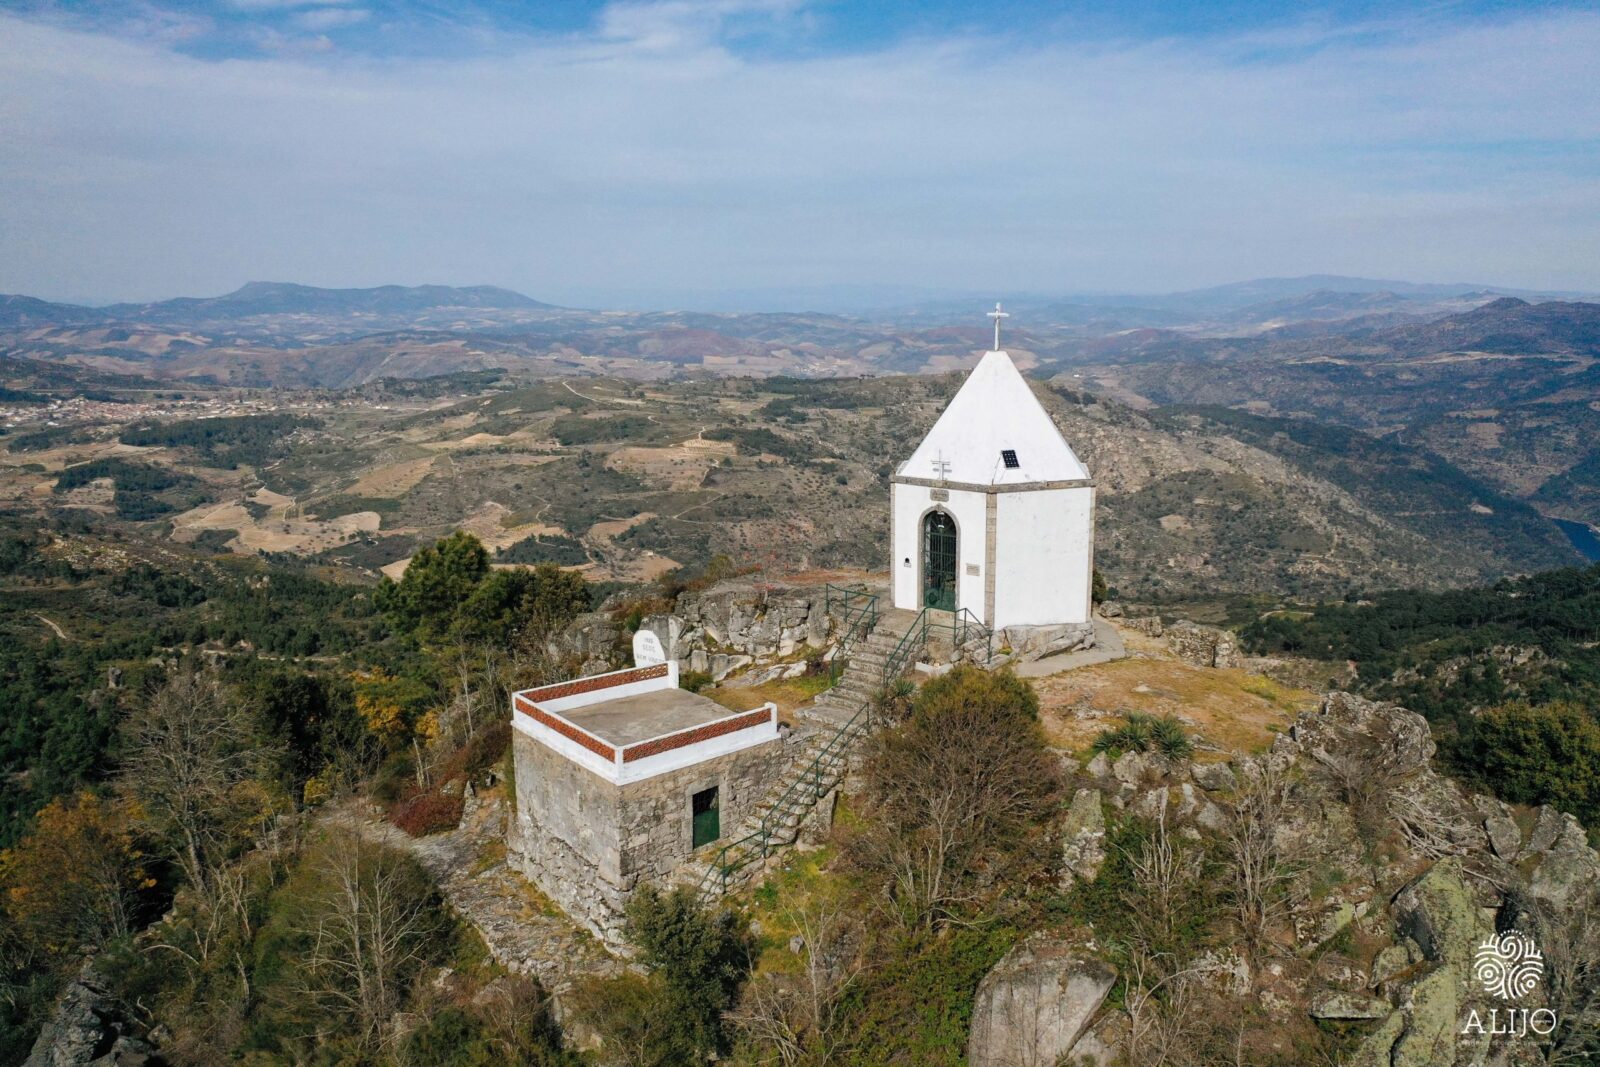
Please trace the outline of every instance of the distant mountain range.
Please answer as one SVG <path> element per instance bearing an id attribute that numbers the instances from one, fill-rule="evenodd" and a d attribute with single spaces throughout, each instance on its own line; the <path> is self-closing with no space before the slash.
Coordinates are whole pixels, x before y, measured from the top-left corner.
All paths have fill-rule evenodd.
<path id="1" fill-rule="evenodd" d="M 1477 284 L 1440 285 L 1315 275 L 1301 278 L 1263 279 L 1173 294 L 1028 297 L 1012 301 L 1004 342 L 1023 369 L 1069 388 L 1104 392 L 1132 405 L 1216 406 L 1345 425 L 1429 449 L 1551 516 L 1600 523 L 1600 302 L 1520 296 Z M 990 341 L 986 301 L 934 301 L 886 314 L 589 311 L 558 307 L 497 287 L 396 286 L 339 290 L 257 281 L 223 296 L 88 308 L 20 296 L 0 297 L 0 388 L 25 397 L 116 390 L 141 379 L 151 387 L 350 388 L 382 380 L 500 371 L 521 378 L 734 376 L 815 378 L 951 371 L 969 366 Z"/>
<path id="2" fill-rule="evenodd" d="M 149 303 L 124 303 L 98 307 L 53 303 L 26 296 L 0 295 L 0 327 L 125 322 L 181 324 L 224 321 L 267 315 L 383 315 L 406 314 L 445 308 L 520 310 L 546 310 L 554 307 L 509 290 L 492 286 L 457 287 L 430 285 L 408 287 L 392 285 L 361 289 L 329 289 L 283 282 L 249 282 L 234 292 L 211 298 L 184 297 Z"/>

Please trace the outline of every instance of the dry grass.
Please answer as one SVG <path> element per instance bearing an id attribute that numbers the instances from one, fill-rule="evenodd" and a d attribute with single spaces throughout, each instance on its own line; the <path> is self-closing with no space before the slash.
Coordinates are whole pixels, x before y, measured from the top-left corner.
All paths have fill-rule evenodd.
<path id="1" fill-rule="evenodd" d="M 1040 697 L 1042 720 L 1052 743 L 1071 752 L 1085 752 L 1099 731 L 1117 725 L 1129 711 L 1176 716 L 1195 734 L 1203 755 L 1208 750 L 1260 752 L 1300 711 L 1314 707 L 1317 697 L 1309 691 L 1291 688 L 1245 670 L 1200 668 L 1164 656 L 1157 658 L 1138 657 L 1080 669 L 1038 680 L 1034 683 Z"/>
<path id="2" fill-rule="evenodd" d="M 233 530 L 237 535 L 229 545 L 234 552 L 285 551 L 311 553 L 344 545 L 361 533 L 377 532 L 382 518 L 375 512 L 359 512 L 326 520 L 313 520 L 270 518 L 258 521 L 239 503 L 206 505 L 173 518 L 173 539 L 180 542 L 192 541 L 203 530 Z"/>
<path id="3" fill-rule="evenodd" d="M 718 686 L 701 690 L 702 694 L 733 711 L 750 710 L 770 701 L 778 706 L 780 717 L 792 713 L 796 708 L 809 703 L 829 686 L 826 675 L 812 675 L 792 679 L 772 681 L 758 686 Z"/>
<path id="4" fill-rule="evenodd" d="M 348 495 L 354 496 L 399 498 L 426 477 L 436 458 L 428 456 L 374 468 L 343 491 Z"/>
<path id="5" fill-rule="evenodd" d="M 725 456 L 734 456 L 735 448 L 732 442 L 710 441 L 697 437 L 669 447 L 627 446 L 612 452 L 605 461 L 608 468 L 636 475 L 647 481 L 665 485 L 676 490 L 699 488 L 707 471 Z"/>

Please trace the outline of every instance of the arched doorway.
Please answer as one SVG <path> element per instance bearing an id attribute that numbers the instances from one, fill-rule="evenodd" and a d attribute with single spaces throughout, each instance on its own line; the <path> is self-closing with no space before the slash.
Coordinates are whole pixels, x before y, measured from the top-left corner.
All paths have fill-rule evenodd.
<path id="1" fill-rule="evenodd" d="M 937 610 L 954 611 L 956 606 L 957 550 L 957 530 L 953 517 L 941 511 L 932 511 L 925 516 L 923 523 L 922 553 L 923 561 L 923 606 Z"/>

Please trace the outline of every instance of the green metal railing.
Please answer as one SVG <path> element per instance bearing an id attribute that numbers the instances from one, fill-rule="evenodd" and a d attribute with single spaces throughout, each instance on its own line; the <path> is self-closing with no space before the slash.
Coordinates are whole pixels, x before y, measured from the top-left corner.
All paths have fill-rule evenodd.
<path id="1" fill-rule="evenodd" d="M 872 718 L 872 701 L 864 701 L 847 722 L 832 734 L 813 758 L 766 811 L 756 829 L 719 850 L 702 878 L 699 888 L 703 895 L 715 889 L 719 895 L 725 893 L 731 877 L 746 866 L 771 854 L 778 832 L 791 817 L 803 818 L 805 810 L 826 794 L 851 742 L 867 728 Z M 924 609 L 886 658 L 880 681 L 885 686 L 905 670 L 914 655 L 926 647 L 929 613 Z M 857 619 L 871 611 L 871 623 L 861 633 L 870 633 L 877 620 L 876 597 L 857 591 L 839 590 L 846 593 L 872 598 Z"/>
<path id="2" fill-rule="evenodd" d="M 843 760 L 844 750 L 868 724 L 870 704 L 863 704 L 846 723 L 830 736 L 815 756 L 768 809 L 755 830 L 720 849 L 711 862 L 699 888 L 702 894 L 715 888 L 719 895 L 726 892 L 729 878 L 747 865 L 770 855 L 778 831 L 790 816 L 803 817 L 805 810 L 828 792 L 836 761 Z"/>
<path id="3" fill-rule="evenodd" d="M 901 675 L 909 665 L 913 656 L 926 648 L 929 625 L 929 609 L 924 608 L 918 614 L 916 618 L 893 649 L 887 654 L 880 682 L 881 686 L 886 686 Z"/>
<path id="4" fill-rule="evenodd" d="M 830 679 L 836 681 L 848 658 L 849 651 L 859 639 L 871 633 L 879 618 L 878 596 L 862 590 L 834 586 L 830 583 L 825 585 L 825 613 L 831 617 L 836 604 L 842 611 L 839 629 L 840 635 L 829 670 Z"/>
<path id="5" fill-rule="evenodd" d="M 929 625 L 930 629 L 949 629 L 953 646 L 959 649 L 981 635 L 984 641 L 985 651 L 984 665 L 987 666 L 993 655 L 993 630 L 985 624 L 967 608 L 961 608 L 952 614 L 949 622 L 939 621 L 930 621 Z"/>

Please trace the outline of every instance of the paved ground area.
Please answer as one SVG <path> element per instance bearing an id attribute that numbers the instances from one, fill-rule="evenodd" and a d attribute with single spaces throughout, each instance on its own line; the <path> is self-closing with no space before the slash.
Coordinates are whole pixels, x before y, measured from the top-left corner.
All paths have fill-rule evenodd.
<path id="1" fill-rule="evenodd" d="M 1106 663 L 1125 658 L 1128 654 L 1121 634 L 1114 625 L 1103 619 L 1096 617 L 1094 621 L 1096 644 L 1092 649 L 1065 653 L 1021 665 L 1016 668 L 1017 676 L 1027 678 L 1041 678 L 1084 667 Z"/>
<path id="2" fill-rule="evenodd" d="M 723 718 L 734 713 L 710 698 L 682 689 L 661 689 L 624 697 L 559 713 L 564 718 L 612 744 L 624 746 Z"/>

